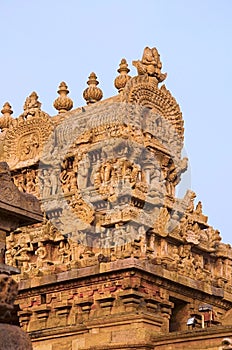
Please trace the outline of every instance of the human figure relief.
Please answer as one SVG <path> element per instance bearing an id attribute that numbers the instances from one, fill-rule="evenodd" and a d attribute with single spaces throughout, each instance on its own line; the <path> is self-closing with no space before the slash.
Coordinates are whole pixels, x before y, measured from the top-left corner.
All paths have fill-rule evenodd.
<path id="1" fill-rule="evenodd" d="M 117 224 L 115 224 L 115 228 L 113 232 L 113 234 L 114 248 L 116 257 L 120 257 L 122 256 L 122 252 L 125 248 L 125 237 L 124 230 L 121 223 Z"/>
<path id="2" fill-rule="evenodd" d="M 192 269 L 194 265 L 194 258 L 191 251 L 191 245 L 182 245 L 180 249 L 180 258 L 181 258 L 179 266 L 180 270 L 184 271 L 183 272 L 188 274 L 188 275 L 192 273 Z"/>
<path id="3" fill-rule="evenodd" d="M 52 185 L 49 171 L 46 169 L 44 169 L 43 172 L 43 176 L 39 178 L 42 180 L 42 192 L 43 198 L 46 198 L 50 196 L 51 194 L 51 189 Z"/>
<path id="4" fill-rule="evenodd" d="M 68 264 L 70 262 L 71 254 L 70 246 L 68 242 L 61 241 L 59 245 L 58 254 L 59 254 L 59 258 L 62 264 L 65 263 L 63 264 Z"/>
<path id="5" fill-rule="evenodd" d="M 14 179 L 14 184 L 18 187 L 19 191 L 24 192 L 26 192 L 27 188 L 26 190 L 26 186 L 25 181 L 24 174 L 20 173 L 22 174 L 15 175 L 13 181 Z"/>
<path id="6" fill-rule="evenodd" d="M 41 269 L 49 263 L 51 265 L 53 264 L 52 261 L 48 260 L 47 258 L 48 254 L 47 249 L 44 245 L 43 242 L 38 242 L 38 247 L 36 251 L 35 250 L 35 255 L 37 255 L 36 266 L 36 267 L 39 271 Z"/>
<path id="7" fill-rule="evenodd" d="M 26 191 L 29 193 L 34 194 L 36 191 L 36 184 L 35 179 L 36 175 L 35 174 L 35 170 L 30 170 L 32 171 L 28 171 L 26 175 Z"/>
<path id="8" fill-rule="evenodd" d="M 79 189 L 83 189 L 87 188 L 88 176 L 90 165 L 90 161 L 88 153 L 79 163 L 78 165 L 77 180 L 77 185 Z"/>
<path id="9" fill-rule="evenodd" d="M 169 245 L 169 252 L 171 260 L 168 265 L 170 270 L 177 270 L 178 264 L 179 266 L 180 258 L 179 250 L 178 246 L 173 245 L 171 248 Z"/>
<path id="10" fill-rule="evenodd" d="M 174 197 L 175 197 L 175 188 L 179 183 L 180 182 L 182 173 L 184 173 L 187 169 L 188 164 L 188 160 L 187 158 L 183 158 L 181 161 L 181 162 L 180 166 L 176 166 L 173 162 L 170 166 L 167 173 L 166 184 L 167 192 L 169 196 Z"/>
<path id="11" fill-rule="evenodd" d="M 203 257 L 196 254 L 194 257 L 193 264 L 194 262 L 194 274 L 199 280 L 203 280 L 205 278 L 205 274 L 203 272 Z"/>
<path id="12" fill-rule="evenodd" d="M 51 169 L 50 177 L 51 187 L 51 195 L 53 195 L 57 194 L 58 188 L 59 171 L 55 169 Z"/>
<path id="13" fill-rule="evenodd" d="M 14 259 L 21 264 L 22 273 L 27 273 L 30 271 L 31 267 L 30 261 L 30 257 L 29 253 L 33 252 L 33 246 L 31 242 L 27 243 L 28 242 L 22 242 L 19 246 L 19 251 L 18 249 L 14 256 Z M 17 264 L 18 266 L 18 263 Z"/>

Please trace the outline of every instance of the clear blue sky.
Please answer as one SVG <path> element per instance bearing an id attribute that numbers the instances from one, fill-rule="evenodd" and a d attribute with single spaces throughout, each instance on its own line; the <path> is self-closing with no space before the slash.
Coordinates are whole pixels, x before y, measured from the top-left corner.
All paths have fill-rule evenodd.
<path id="1" fill-rule="evenodd" d="M 128 60 L 131 70 L 130 75 L 136 75 L 135 69 L 131 65 L 131 60 L 140 59 L 145 46 L 156 46 L 160 52 L 163 65 L 163 71 L 169 73 L 165 84 L 180 104 L 185 122 L 185 148 L 191 164 L 191 187 L 197 194 L 197 200 L 202 200 L 204 213 L 209 216 L 209 223 L 220 230 L 224 242 L 232 243 L 231 217 L 232 189 L 231 179 L 232 169 L 232 119 L 231 115 L 232 49 L 232 0 L 226 0 L 123 0 L 79 0 L 42 0 L 38 1 L 24 0 L 0 0 L 0 20 L 1 46 L 0 67 L 1 71 L 0 96 L 0 106 L 7 100 L 11 103 L 16 117 L 21 113 L 25 99 L 34 89 L 39 94 L 43 109 L 51 115 L 55 114 L 52 104 L 57 95 L 56 91 L 59 84 L 63 80 L 67 82 L 75 107 L 83 105 L 82 93 L 86 85 L 86 81 L 90 72 L 96 71 L 105 98 L 116 93 L 113 83 L 120 59 L 124 57 Z"/>

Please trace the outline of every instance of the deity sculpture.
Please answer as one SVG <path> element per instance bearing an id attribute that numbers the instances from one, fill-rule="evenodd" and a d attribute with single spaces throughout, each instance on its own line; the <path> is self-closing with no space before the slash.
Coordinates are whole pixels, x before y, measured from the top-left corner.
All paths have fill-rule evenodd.
<path id="1" fill-rule="evenodd" d="M 140 61 L 133 61 L 133 65 L 137 68 L 138 72 L 139 75 L 148 74 L 149 76 L 156 77 L 159 83 L 166 79 L 167 74 L 165 74 L 161 73 L 162 65 L 161 61 L 160 60 L 160 56 L 156 48 L 152 48 L 146 47 L 144 50 L 142 60 Z"/>

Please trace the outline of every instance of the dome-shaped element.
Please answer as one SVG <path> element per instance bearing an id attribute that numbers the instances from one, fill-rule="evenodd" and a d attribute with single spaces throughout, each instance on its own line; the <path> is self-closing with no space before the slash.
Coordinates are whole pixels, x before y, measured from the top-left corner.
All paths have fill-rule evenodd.
<path id="1" fill-rule="evenodd" d="M 59 90 L 57 92 L 60 96 L 54 101 L 53 105 L 55 109 L 59 111 L 59 114 L 64 113 L 72 109 L 73 105 L 73 101 L 67 96 L 69 92 L 69 91 L 65 82 L 61 82 L 59 86 Z"/>
<path id="2" fill-rule="evenodd" d="M 126 84 L 131 78 L 128 74 L 130 70 L 128 67 L 128 65 L 126 59 L 123 58 L 120 63 L 118 71 L 119 74 L 120 75 L 115 78 L 114 83 L 115 86 L 118 90 L 120 92 L 122 91 Z"/>
<path id="3" fill-rule="evenodd" d="M 86 83 L 90 86 L 84 90 L 83 95 L 83 96 L 87 103 L 88 104 L 97 102 L 102 99 L 103 95 L 102 90 L 96 86 L 100 83 L 97 81 L 97 77 L 95 73 L 93 72 L 92 72 L 89 77 L 89 79 Z"/>

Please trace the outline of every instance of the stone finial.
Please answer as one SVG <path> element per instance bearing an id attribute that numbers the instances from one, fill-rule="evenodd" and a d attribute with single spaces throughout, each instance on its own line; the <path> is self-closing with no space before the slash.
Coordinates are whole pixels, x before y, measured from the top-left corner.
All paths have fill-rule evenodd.
<path id="1" fill-rule="evenodd" d="M 2 111 L 1 109 L 2 117 L 0 119 L 0 129 L 3 131 L 9 128 L 13 121 L 13 117 L 12 119 L 11 115 L 13 113 L 11 105 L 10 106 L 9 102 L 6 102 L 3 106 Z"/>
<path id="2" fill-rule="evenodd" d="M 123 58 L 120 63 L 118 71 L 119 74 L 120 75 L 115 78 L 114 83 L 115 86 L 118 90 L 120 92 L 122 91 L 126 84 L 131 78 L 128 74 L 130 72 L 130 68 L 129 70 L 128 65 L 126 59 Z"/>
<path id="3" fill-rule="evenodd" d="M 167 73 L 163 74 L 162 72 L 161 74 L 162 64 L 160 60 L 160 56 L 157 49 L 156 48 L 152 48 L 146 47 L 143 53 L 142 60 L 132 61 L 133 65 L 137 68 L 138 75 L 142 75 L 146 74 L 149 76 L 154 77 L 157 79 L 158 83 L 166 79 Z"/>
<path id="4" fill-rule="evenodd" d="M 1 112 L 4 116 L 10 117 L 11 114 L 13 114 L 12 108 L 9 102 L 5 102 L 5 104 L 4 104 L 2 109 Z"/>
<path id="5" fill-rule="evenodd" d="M 34 90 L 26 99 L 24 105 L 24 111 L 23 115 L 25 118 L 29 116 L 34 116 L 37 112 L 41 110 L 41 105 L 42 105 L 40 101 L 38 101 L 38 96 L 36 92 Z"/>
<path id="6" fill-rule="evenodd" d="M 90 86 L 84 90 L 83 95 L 84 99 L 88 102 L 86 103 L 89 104 L 97 102 L 101 100 L 103 96 L 102 90 L 96 86 L 100 83 L 97 81 L 97 77 L 95 73 L 93 72 L 92 72 L 89 77 L 89 79 L 86 83 Z"/>
<path id="7" fill-rule="evenodd" d="M 59 88 L 57 92 L 60 96 L 54 101 L 53 105 L 55 109 L 59 111 L 59 114 L 64 113 L 72 109 L 73 105 L 73 101 L 67 96 L 69 92 L 68 88 L 65 82 L 61 82 L 59 86 Z"/>

